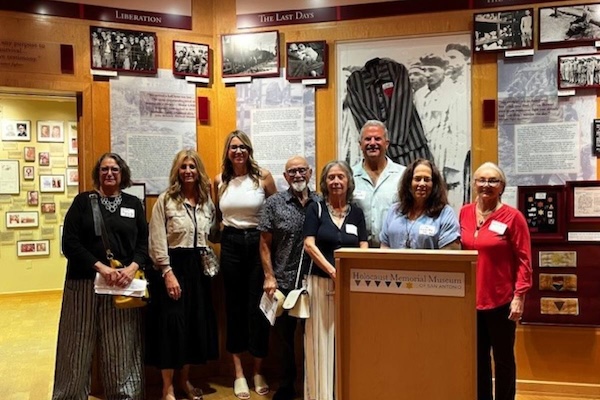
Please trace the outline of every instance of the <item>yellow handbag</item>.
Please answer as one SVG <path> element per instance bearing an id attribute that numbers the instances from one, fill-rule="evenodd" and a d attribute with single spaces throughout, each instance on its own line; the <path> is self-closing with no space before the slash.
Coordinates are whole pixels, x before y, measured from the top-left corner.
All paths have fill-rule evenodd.
<path id="1" fill-rule="evenodd" d="M 145 307 L 150 297 L 147 284 L 145 292 L 144 297 L 139 297 L 119 295 L 113 296 L 113 302 L 116 308 L 123 309 Z M 110 266 L 115 269 L 124 268 L 121 262 L 113 258 L 110 261 Z M 145 280 L 145 274 L 141 268 L 136 271 L 133 279 L 138 279 Z"/>
<path id="2" fill-rule="evenodd" d="M 97 194 L 93 193 L 89 195 L 91 202 L 96 235 L 101 236 L 108 260 L 111 268 L 118 269 L 125 267 L 119 260 L 115 259 L 113 254 L 109 247 L 108 235 L 99 206 Z M 143 297 L 136 296 L 114 295 L 113 298 L 113 303 L 116 308 L 123 309 L 144 307 L 148 302 L 150 297 L 147 283 Z M 144 272 L 141 267 L 135 272 L 134 279 L 146 280 Z"/>

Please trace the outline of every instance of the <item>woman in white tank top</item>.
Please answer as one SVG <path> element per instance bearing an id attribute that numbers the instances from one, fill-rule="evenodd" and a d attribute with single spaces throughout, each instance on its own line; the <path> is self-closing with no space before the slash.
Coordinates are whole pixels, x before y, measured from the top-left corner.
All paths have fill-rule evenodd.
<path id="1" fill-rule="evenodd" d="M 258 307 L 263 290 L 264 275 L 260 259 L 259 246 L 260 232 L 256 229 L 265 199 L 276 192 L 274 180 L 270 172 L 259 167 L 253 157 L 253 149 L 249 138 L 244 132 L 236 130 L 229 134 L 226 140 L 223 154 L 222 173 L 216 176 L 214 181 L 216 197 L 217 217 L 224 225 L 221 243 L 221 269 L 224 279 L 226 302 L 227 331 L 226 348 L 232 354 L 235 370 L 234 393 L 239 399 L 250 399 L 250 393 L 241 362 L 241 353 L 248 351 L 254 357 L 253 376 L 254 389 L 258 395 L 266 395 L 270 389 L 262 374 L 262 360 L 267 355 L 270 325 Z"/>

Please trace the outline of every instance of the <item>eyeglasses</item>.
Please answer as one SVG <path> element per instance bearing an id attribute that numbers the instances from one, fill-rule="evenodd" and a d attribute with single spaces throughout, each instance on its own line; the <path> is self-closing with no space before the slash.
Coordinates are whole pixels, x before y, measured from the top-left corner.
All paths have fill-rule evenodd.
<path id="1" fill-rule="evenodd" d="M 237 152 L 238 150 L 242 152 L 244 152 L 248 151 L 248 146 L 244 145 L 245 144 L 242 144 L 238 145 L 229 145 L 229 150 L 233 152 Z"/>
<path id="2" fill-rule="evenodd" d="M 501 182 L 499 179 L 495 178 L 485 179 L 486 178 L 481 178 L 476 180 L 475 181 L 475 182 L 477 186 L 482 187 L 486 185 L 487 184 L 491 187 L 497 187 L 499 186 Z"/>
<path id="3" fill-rule="evenodd" d="M 120 172 L 120 168 L 118 167 L 101 167 L 100 169 L 101 173 L 105 173 L 105 174 L 109 172 L 110 171 L 115 174 L 119 173 Z"/>
<path id="4" fill-rule="evenodd" d="M 294 176 L 297 174 L 304 176 L 307 174 L 308 170 L 309 169 L 305 167 L 302 167 L 298 168 L 291 168 L 286 171 L 287 175 L 290 176 Z"/>

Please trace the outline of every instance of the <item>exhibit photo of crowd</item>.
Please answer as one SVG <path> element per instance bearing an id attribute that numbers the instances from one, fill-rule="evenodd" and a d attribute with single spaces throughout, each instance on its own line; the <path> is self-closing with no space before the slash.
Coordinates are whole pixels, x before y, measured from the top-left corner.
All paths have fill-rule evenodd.
<path id="1" fill-rule="evenodd" d="M 204 44 L 174 41 L 173 44 L 173 71 L 174 75 L 192 76 L 209 77 L 209 46 Z"/>
<path id="2" fill-rule="evenodd" d="M 587 88 L 594 87 L 600 87 L 600 54 L 583 54 L 585 55 L 567 56 L 562 56 L 558 58 L 559 89 Z"/>
<path id="3" fill-rule="evenodd" d="M 156 73 L 157 66 L 156 65 L 157 39 L 155 33 L 97 27 L 91 26 L 90 31 L 91 41 L 92 69 L 106 70 L 129 71 L 140 73 Z"/>

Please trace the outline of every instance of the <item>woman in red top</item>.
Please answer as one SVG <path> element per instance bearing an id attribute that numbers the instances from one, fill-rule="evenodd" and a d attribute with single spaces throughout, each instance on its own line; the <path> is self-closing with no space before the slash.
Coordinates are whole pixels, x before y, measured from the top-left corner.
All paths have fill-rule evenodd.
<path id="1" fill-rule="evenodd" d="M 478 400 L 493 400 L 490 348 L 493 352 L 495 376 L 495 400 L 515 400 L 516 370 L 514 351 L 516 324 L 523 312 L 525 293 L 531 288 L 531 249 L 529 231 L 523 215 L 517 210 L 501 202 L 501 196 L 506 186 L 506 178 L 502 170 L 494 163 L 486 162 L 474 172 L 474 189 L 477 194 L 476 202 L 465 205 L 460 212 L 460 219 L 462 248 L 468 250 L 478 250 L 477 275 L 476 287 L 478 350 Z"/>

